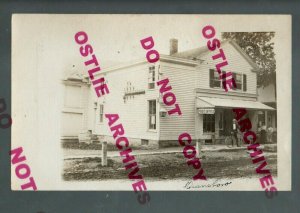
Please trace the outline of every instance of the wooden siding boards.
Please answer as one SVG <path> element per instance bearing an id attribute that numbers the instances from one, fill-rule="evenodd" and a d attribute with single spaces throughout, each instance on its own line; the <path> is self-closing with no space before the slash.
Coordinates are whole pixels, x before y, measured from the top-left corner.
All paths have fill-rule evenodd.
<path id="1" fill-rule="evenodd" d="M 224 69 L 225 71 L 229 71 L 248 75 L 247 76 L 247 91 L 237 90 L 235 92 L 243 93 L 256 94 L 257 81 L 256 78 L 256 73 L 252 71 L 253 67 L 249 63 L 236 49 L 232 44 L 228 42 L 223 42 L 222 48 L 226 57 L 228 64 Z M 197 74 L 197 88 L 211 89 L 224 91 L 222 88 L 209 88 L 209 69 L 215 69 L 216 64 L 221 62 L 223 59 L 212 60 L 212 56 L 218 53 L 217 51 L 211 52 L 212 51 L 207 51 L 200 56 L 204 60 L 198 67 L 199 71 Z M 224 93 L 225 96 L 225 91 Z"/>
<path id="2" fill-rule="evenodd" d="M 160 140 L 178 140 L 178 136 L 184 132 L 188 132 L 194 138 L 195 122 L 195 117 L 194 119 L 195 111 L 195 81 L 196 69 L 185 66 L 180 65 L 176 65 L 169 63 L 161 63 L 161 67 L 164 77 L 168 77 L 172 88 L 172 92 L 176 95 L 177 101 L 180 107 L 182 114 L 181 116 L 175 115 L 168 116 L 164 118 L 160 118 Z M 161 103 L 168 110 L 175 107 L 168 107 Z"/>
<path id="3" fill-rule="evenodd" d="M 88 94 L 90 90 L 86 82 L 74 82 L 67 80 L 63 82 L 64 84 L 64 103 L 62 111 L 62 128 L 61 137 L 69 137 L 76 138 L 80 132 L 87 130 L 87 124 L 88 120 L 87 115 L 87 110 L 89 107 L 88 101 L 89 99 Z"/>
<path id="4" fill-rule="evenodd" d="M 105 77 L 110 93 L 98 99 L 93 89 L 90 89 L 89 116 L 88 128 L 90 128 L 98 135 L 112 136 L 105 117 L 103 123 L 99 123 L 99 104 L 104 104 L 104 113 L 117 113 L 120 117 L 118 123 L 122 123 L 125 129 L 126 137 L 131 138 L 154 140 L 178 140 L 178 136 L 183 132 L 187 132 L 191 135 L 193 139 L 203 138 L 209 138 L 209 135 L 202 135 L 202 116 L 196 112 L 196 97 L 200 96 L 229 98 L 247 100 L 256 100 L 257 95 L 256 90 L 256 73 L 252 71 L 253 68 L 241 53 L 229 42 L 225 42 L 222 46 L 229 65 L 228 64 L 224 71 L 230 71 L 247 75 L 247 91 L 230 91 L 227 93 L 221 88 L 209 88 L 209 69 L 215 69 L 215 65 L 221 60 L 212 60 L 211 55 L 218 53 L 208 51 L 200 54 L 201 61 L 196 61 L 161 55 L 161 61 L 155 64 L 156 68 L 156 80 L 168 77 L 172 87 L 172 91 L 176 96 L 177 100 L 182 112 L 182 116 L 173 115 L 162 118 L 159 115 L 160 105 L 168 110 L 172 108 L 164 105 L 160 100 L 158 87 L 155 84 L 155 89 L 151 90 L 148 89 L 148 76 L 150 64 L 145 60 L 130 64 L 126 66 L 118 66 L 117 68 L 104 70 L 100 75 Z M 157 126 L 155 131 L 148 129 L 148 100 L 153 100 L 157 100 L 156 114 Z M 131 87 L 137 90 L 145 90 L 145 94 L 136 95 L 133 97 L 128 96 L 125 104 L 123 97 L 129 82 L 131 83 Z M 98 102 L 96 112 L 94 109 L 94 102 Z M 158 75 L 158 65 L 159 71 L 163 75 Z"/>
<path id="5" fill-rule="evenodd" d="M 148 130 L 148 100 L 158 99 L 157 87 L 153 90 L 148 90 L 148 78 L 149 66 L 147 62 L 144 63 L 138 65 L 122 68 L 114 72 L 107 72 L 104 76 L 107 82 L 110 93 L 97 99 L 99 103 L 100 103 L 104 103 L 104 113 L 119 114 L 120 118 L 118 123 L 122 123 L 126 134 L 125 136 L 131 138 L 136 138 L 152 140 L 158 140 L 159 117 L 159 110 L 158 105 L 156 111 L 157 126 L 156 130 Z M 97 113 L 96 134 L 103 135 L 112 136 L 112 135 L 108 128 L 108 123 L 105 117 L 103 124 L 100 124 L 99 119 L 99 104 L 97 105 Z M 141 94 L 132 96 L 128 96 L 124 103 L 124 96 L 126 88 L 133 90 L 145 90 L 145 94 Z M 157 76 L 157 68 L 156 70 L 156 78 Z"/>
<path id="6" fill-rule="evenodd" d="M 161 63 L 162 70 L 164 76 L 168 76 L 174 92 L 182 111 L 182 116 L 168 116 L 165 118 L 161 118 L 160 135 L 160 140 L 177 140 L 179 135 L 184 132 L 188 132 L 192 137 L 193 139 L 204 138 L 210 139 L 210 133 L 203 135 L 202 119 L 203 115 L 199 115 L 196 111 L 195 101 L 197 96 L 218 97 L 222 98 L 226 97 L 235 99 L 248 100 L 256 100 L 256 73 L 252 71 L 253 67 L 249 63 L 236 49 L 231 43 L 225 42 L 222 47 L 224 51 L 229 64 L 224 71 L 230 71 L 247 75 L 247 91 L 238 90 L 226 93 L 222 88 L 210 88 L 209 83 L 209 69 L 215 69 L 215 65 L 221 60 L 214 61 L 211 56 L 217 53 L 208 51 L 201 55 L 202 63 L 194 68 L 166 63 Z M 206 91 L 217 91 L 214 93 L 209 93 Z M 165 107 L 166 109 L 170 109 L 170 107 Z"/>

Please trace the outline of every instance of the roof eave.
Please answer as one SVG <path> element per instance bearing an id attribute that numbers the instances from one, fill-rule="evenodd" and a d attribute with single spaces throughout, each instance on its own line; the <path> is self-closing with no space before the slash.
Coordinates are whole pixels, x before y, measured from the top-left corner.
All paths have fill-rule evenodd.
<path id="1" fill-rule="evenodd" d="M 160 61 L 165 62 L 170 62 L 178 64 L 182 64 L 183 65 L 195 67 L 196 66 L 203 62 L 205 60 L 198 60 L 198 61 L 190 59 L 187 59 L 179 57 L 167 55 L 161 54 L 160 57 Z"/>
<path id="2" fill-rule="evenodd" d="M 193 67 L 198 65 L 203 61 L 197 61 L 189 59 L 185 59 L 183 58 L 160 54 L 160 58 L 159 61 L 177 63 L 175 64 L 180 64 L 189 66 L 193 66 Z M 99 71 L 99 74 L 102 74 L 110 72 L 117 70 L 126 68 L 136 66 L 143 64 L 150 63 L 145 59 L 147 58 L 142 58 L 144 59 L 139 59 L 132 62 L 126 63 L 124 63 L 120 65 L 109 67 L 102 69 L 100 73 Z"/>
<path id="3" fill-rule="evenodd" d="M 231 43 L 235 48 L 246 60 L 252 67 L 253 68 L 252 71 L 257 73 L 257 71 L 258 73 L 260 69 L 256 63 L 254 62 L 253 61 L 245 52 L 236 42 L 230 39 L 228 39 L 229 43 Z"/>

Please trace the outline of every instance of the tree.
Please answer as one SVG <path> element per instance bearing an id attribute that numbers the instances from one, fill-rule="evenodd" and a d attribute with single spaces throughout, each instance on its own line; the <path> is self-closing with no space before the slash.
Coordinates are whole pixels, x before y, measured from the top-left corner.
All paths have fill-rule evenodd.
<path id="1" fill-rule="evenodd" d="M 274 44 L 271 39 L 274 38 L 275 34 L 274 32 L 223 32 L 222 35 L 222 39 L 230 39 L 235 41 L 258 66 L 260 69 L 257 76 L 257 83 L 258 87 L 265 87 L 273 83 L 276 87 L 276 63 L 274 49 Z"/>

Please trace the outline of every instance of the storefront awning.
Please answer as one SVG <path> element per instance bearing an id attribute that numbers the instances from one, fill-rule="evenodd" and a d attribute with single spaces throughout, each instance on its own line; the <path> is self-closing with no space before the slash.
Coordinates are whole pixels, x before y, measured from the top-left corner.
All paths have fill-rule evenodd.
<path id="1" fill-rule="evenodd" d="M 201 97 L 197 97 L 196 109 L 197 107 L 198 109 L 205 108 L 244 108 L 248 109 L 267 110 L 275 110 L 275 109 L 264 104 L 260 102 L 256 101 L 243 100 L 224 98 L 219 98 Z"/>

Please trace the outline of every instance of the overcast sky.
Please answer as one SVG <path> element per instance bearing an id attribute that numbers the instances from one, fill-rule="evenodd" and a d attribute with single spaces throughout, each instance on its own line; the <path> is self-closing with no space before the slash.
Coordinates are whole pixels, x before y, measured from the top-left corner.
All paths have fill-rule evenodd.
<path id="1" fill-rule="evenodd" d="M 155 49 L 162 54 L 169 54 L 169 41 L 172 37 L 178 39 L 179 52 L 203 46 L 207 43 L 202 36 L 201 31 L 204 26 L 210 24 L 214 26 L 216 30 L 216 37 L 220 38 L 221 32 L 241 32 L 263 29 L 264 32 L 269 30 L 263 25 L 257 25 L 263 20 L 270 21 L 268 16 L 256 16 L 253 19 L 248 16 L 218 15 L 37 15 L 28 15 L 20 17 L 16 17 L 15 31 L 16 37 L 24 39 L 22 43 L 25 49 L 28 49 L 28 54 L 33 54 L 31 59 L 41 58 L 48 66 L 53 66 L 52 60 L 55 60 L 55 66 L 63 69 L 68 72 L 71 70 L 74 64 L 81 70 L 83 69 L 83 60 L 78 51 L 79 47 L 74 40 L 74 35 L 79 31 L 85 31 L 89 37 L 88 43 L 91 44 L 102 68 L 123 62 L 127 62 L 145 57 L 146 51 L 140 46 L 140 40 L 151 35 L 155 42 Z M 38 53 L 33 53 L 35 48 Z"/>

